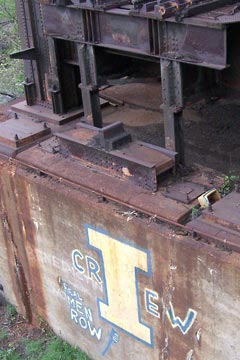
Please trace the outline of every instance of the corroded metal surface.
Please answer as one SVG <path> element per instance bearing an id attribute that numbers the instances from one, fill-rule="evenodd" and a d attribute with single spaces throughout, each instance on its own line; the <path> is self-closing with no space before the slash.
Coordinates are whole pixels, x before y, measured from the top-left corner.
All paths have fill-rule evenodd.
<path id="1" fill-rule="evenodd" d="M 21 122 L 17 119 L 11 119 L 1 124 L 1 128 L 0 143 L 13 147 L 18 148 L 32 143 L 36 140 L 38 140 L 47 135 L 51 133 L 50 128 L 43 124 L 37 124 L 30 121 L 30 119 L 21 119 Z"/>
<path id="2" fill-rule="evenodd" d="M 185 204 L 177 203 L 173 200 L 165 198 L 161 192 L 152 193 L 151 191 L 143 189 L 132 182 L 128 182 L 128 176 L 124 181 L 115 176 L 111 176 L 111 173 L 101 168 L 101 172 L 97 172 L 95 167 L 87 165 L 84 162 L 76 161 L 51 151 L 45 151 L 44 143 L 39 147 L 35 147 L 18 155 L 18 161 L 28 167 L 39 171 L 57 179 L 60 178 L 68 184 L 72 184 L 74 186 L 81 187 L 94 192 L 99 195 L 121 203 L 127 204 L 134 209 L 145 209 L 149 214 L 158 216 L 162 215 L 166 219 L 172 220 L 178 222 L 185 218 L 192 207 Z"/>
<path id="3" fill-rule="evenodd" d="M 204 210 L 202 214 L 196 219 L 187 224 L 188 228 L 190 228 L 197 231 L 201 230 L 210 235 L 216 236 L 222 239 L 223 246 L 231 246 L 232 249 L 238 249 L 240 244 L 239 235 L 240 226 L 239 221 L 240 217 L 239 213 L 240 199 L 240 194 L 237 192 L 232 192 L 219 201 L 213 204 L 208 210 Z"/>
<path id="4" fill-rule="evenodd" d="M 193 236 L 198 236 L 219 246 L 227 247 L 230 251 L 233 249 L 239 252 L 240 248 L 239 240 L 236 237 L 228 228 L 224 227 L 221 232 L 216 231 L 208 226 L 196 226 L 191 220 L 191 214 L 192 208 L 198 204 L 194 197 L 189 196 L 186 204 L 186 199 L 187 195 L 181 198 L 181 196 L 174 200 L 165 196 L 169 186 L 161 187 L 161 183 L 156 193 L 141 188 L 132 182 L 128 180 L 128 176 L 120 178 L 114 173 L 101 167 L 95 166 L 85 161 L 77 161 L 59 153 L 59 147 L 56 152 L 56 142 L 51 143 L 44 141 L 37 147 L 32 148 L 18 155 L 16 163 L 56 179 L 60 178 L 63 183 L 78 188 L 91 191 L 100 196 L 104 199 L 108 199 L 124 205 L 167 223 L 178 227 L 183 231 L 192 233 Z M 201 170 L 198 174 L 193 174 L 192 181 L 198 188 L 203 190 L 211 187 L 208 179 L 204 177 Z M 181 179 L 180 184 L 177 180 L 175 187 L 181 188 L 183 182 Z M 188 181 L 192 179 L 189 175 Z M 200 222 L 200 218 L 195 220 Z"/>
<path id="5" fill-rule="evenodd" d="M 179 235 L 174 230 L 163 224 L 159 224 L 114 203 L 101 201 L 92 193 L 74 189 L 61 183 L 61 178 L 57 181 L 11 165 L 6 164 L 1 170 L 1 211 L 8 214 L 8 225 L 12 230 L 14 246 L 9 250 L 15 259 L 6 264 L 11 276 L 11 281 L 15 281 L 16 302 L 31 316 L 38 314 L 46 320 L 56 332 L 73 344 L 80 346 L 94 359 L 165 359 L 174 360 L 179 359 L 214 360 L 237 359 L 239 339 L 238 331 L 240 298 L 239 277 L 239 255 L 225 251 L 197 241 L 187 236 Z M 21 266 L 21 275 L 25 280 L 26 289 L 19 293 L 16 260 Z M 2 217 L 0 242 L 9 242 Z M 2 278 L 8 296 L 12 299 L 12 293 Z M 28 312 L 30 304 L 33 312 Z"/>
<path id="6" fill-rule="evenodd" d="M 229 44 L 233 34 L 238 40 L 238 29 L 226 27 L 226 13 L 230 19 L 230 24 L 237 10 L 236 0 L 192 1 L 178 0 L 174 2 L 164 1 L 96 1 L 37 1 L 33 0 L 28 3 L 23 0 L 18 0 L 17 7 L 23 50 L 13 56 L 24 59 L 26 77 L 24 85 L 27 109 L 23 104 L 14 110 L 20 113 L 24 112 L 37 119 L 49 118 L 49 122 L 63 123 L 79 116 L 82 108 L 87 122 L 101 128 L 103 123 L 98 92 L 102 82 L 108 81 L 104 68 L 108 67 L 121 77 L 121 73 L 127 70 L 127 64 L 124 71 L 120 61 L 112 61 L 110 54 L 119 54 L 129 58 L 137 58 L 161 64 L 162 93 L 165 124 L 165 148 L 178 152 L 178 162 L 184 165 L 184 146 L 182 126 L 182 109 L 184 105 L 183 80 L 188 75 L 182 75 L 183 63 L 218 70 L 228 69 L 231 51 Z M 201 81 L 199 75 L 196 85 Z M 215 84 L 219 84 L 216 75 Z M 203 70 L 197 69 L 200 75 Z"/>
<path id="7" fill-rule="evenodd" d="M 152 191 L 157 191 L 157 176 L 165 172 L 170 169 L 174 168 L 175 164 L 175 159 L 176 153 L 150 144 L 138 141 L 131 141 L 130 136 L 126 144 L 121 132 L 119 135 L 116 130 L 116 126 L 109 126 L 100 130 L 98 128 L 80 125 L 78 129 L 74 129 L 57 135 L 60 145 L 60 152 L 66 156 L 71 156 L 75 159 L 79 159 L 87 162 L 89 166 L 96 165 L 103 169 L 107 169 L 116 176 L 124 178 L 134 182 L 143 187 Z M 103 139 L 103 134 L 108 132 L 109 137 L 107 141 Z M 106 150 L 105 147 L 106 145 L 111 148 Z M 112 140 L 110 147 L 110 139 Z"/>
<path id="8" fill-rule="evenodd" d="M 233 192 L 228 195 L 224 197 L 221 201 L 216 203 L 212 205 L 211 211 L 205 212 L 203 214 L 203 219 L 211 223 L 212 222 L 217 224 L 222 225 L 233 230 L 240 231 L 240 193 L 236 192 Z"/>
<path id="9" fill-rule="evenodd" d="M 80 117 L 83 113 L 82 109 L 73 110 L 73 111 L 66 114 L 62 114 L 62 115 L 55 114 L 49 109 L 45 107 L 39 105 L 35 105 L 30 107 L 27 105 L 25 101 L 23 101 L 12 106 L 12 110 L 17 113 L 21 116 L 28 116 L 39 121 L 47 122 L 49 123 L 61 125 Z"/>
<path id="10" fill-rule="evenodd" d="M 185 182 L 183 183 L 178 183 L 173 185 L 166 188 L 165 196 L 182 202 L 187 204 L 190 203 L 199 196 L 205 191 L 205 187 L 202 185 L 189 182 Z"/>
<path id="11" fill-rule="evenodd" d="M 191 7 L 189 2 L 164 3 L 167 7 L 163 10 L 160 3 L 109 1 L 46 0 L 34 1 L 18 0 L 17 7 L 24 50 L 14 56 L 24 58 L 26 71 L 25 92 L 27 103 L 21 103 L 12 109 L 18 114 L 29 116 L 26 133 L 23 119 L 9 120 L 2 124 L 1 141 L 16 147 L 20 144 L 20 132 L 25 133 L 22 145 L 29 141 L 30 148 L 7 154 L 16 158 L 7 158 L 4 149 L 0 149 L 0 181 L 0 282 L 6 296 L 30 322 L 37 322 L 41 318 L 48 322 L 55 332 L 84 350 L 95 360 L 105 359 L 158 360 L 239 360 L 240 251 L 238 206 L 239 194 L 233 194 L 221 200 L 197 219 L 191 211 L 197 203 L 196 197 L 210 185 L 210 179 L 203 179 L 202 175 L 188 176 L 186 186 L 178 176 L 167 177 L 166 171 L 174 166 L 175 156 L 184 175 L 183 107 L 185 102 L 184 83 L 192 81 L 191 74 L 195 76 L 192 87 L 220 85 L 215 71 L 211 73 L 214 79 L 205 79 L 204 67 L 221 71 L 234 63 L 229 55 L 238 42 L 239 27 L 225 24 L 239 21 L 234 2 L 227 6 L 225 0 L 202 2 Z M 145 68 L 147 59 L 160 66 L 157 74 L 151 66 L 151 77 L 161 76 L 161 81 L 166 149 L 162 149 L 159 158 L 159 148 L 130 139 L 119 124 L 104 128 L 98 92 L 108 75 L 107 67 L 122 80 L 131 63 L 129 58 L 137 59 L 140 70 Z M 95 137 L 89 130 L 89 123 L 96 133 L 101 133 L 104 151 L 100 153 L 95 143 L 94 154 L 89 149 Z M 63 125 L 67 121 L 79 118 L 83 106 L 85 126 Z M 142 169 L 145 165 L 154 170 L 153 186 L 149 186 L 149 180 Z M 56 130 L 62 134 L 42 142 L 42 136 L 49 134 L 48 125 L 55 135 Z M 129 60 L 121 66 L 118 55 L 126 56 Z M 141 182 L 128 181 L 130 176 L 141 177 Z M 148 184 L 148 189 L 141 188 L 142 181 Z M 117 165 L 117 155 L 123 162 Z M 157 175 L 161 175 L 161 181 L 157 184 Z M 170 187 L 170 198 L 165 196 Z M 32 140 L 40 142 L 34 147 Z M 176 17 L 167 17 L 177 12 Z"/>

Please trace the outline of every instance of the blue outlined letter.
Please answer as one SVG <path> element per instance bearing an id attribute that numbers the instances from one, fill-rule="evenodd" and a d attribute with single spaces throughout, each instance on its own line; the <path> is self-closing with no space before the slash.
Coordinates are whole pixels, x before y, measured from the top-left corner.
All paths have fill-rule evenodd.
<path id="1" fill-rule="evenodd" d="M 83 274 L 85 273 L 85 269 L 81 266 L 80 267 L 79 260 L 83 260 L 84 258 L 84 257 L 79 250 L 76 249 L 72 251 L 72 260 L 74 268 L 78 271 Z"/>
<path id="2" fill-rule="evenodd" d="M 169 306 L 169 307 L 167 311 L 167 315 L 170 322 L 173 328 L 179 327 L 179 328 L 184 335 L 187 333 L 192 326 L 196 318 L 197 314 L 197 313 L 195 310 L 191 309 L 189 309 L 185 318 L 183 321 L 178 317 L 176 317 L 174 311 L 172 303 L 170 301 Z"/>
<path id="3" fill-rule="evenodd" d="M 105 301 L 98 299 L 99 312 L 100 317 L 149 346 L 153 347 L 153 339 L 152 328 L 148 326 L 141 321 L 140 299 L 138 288 L 138 275 L 140 272 L 147 276 L 151 276 L 150 255 L 148 251 L 127 242 L 113 238 L 109 235 L 94 228 L 87 227 L 87 238 L 90 246 L 99 252 L 101 263 L 101 268 L 104 279 Z"/>
<path id="4" fill-rule="evenodd" d="M 145 301 L 146 311 L 156 317 L 160 318 L 160 314 L 158 311 L 158 305 L 157 305 L 153 302 L 153 298 L 154 299 L 158 300 L 159 296 L 158 295 L 155 291 L 147 289 L 145 289 Z"/>

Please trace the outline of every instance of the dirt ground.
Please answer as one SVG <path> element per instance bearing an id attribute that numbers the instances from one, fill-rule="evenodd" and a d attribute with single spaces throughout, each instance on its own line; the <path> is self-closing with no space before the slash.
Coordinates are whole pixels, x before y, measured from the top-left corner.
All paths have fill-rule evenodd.
<path id="1" fill-rule="evenodd" d="M 240 149 L 240 98 L 232 95 L 224 98 L 218 98 L 211 102 L 207 102 L 203 100 L 187 106 L 184 111 L 184 133 L 186 165 L 190 167 L 197 164 L 211 168 L 224 174 L 239 174 L 240 170 L 240 163 L 239 159 Z M 164 129 L 163 114 L 161 108 L 161 92 L 160 83 L 156 81 L 152 83 L 148 82 L 144 83 L 137 83 L 114 86 L 100 92 L 111 99 L 117 99 L 121 102 L 116 106 L 107 106 L 102 109 L 104 123 L 107 124 L 116 121 L 122 121 L 126 129 L 130 132 L 134 138 L 160 146 L 164 146 Z M 20 100 L 16 100 L 8 104 L 0 106 L 0 123 L 10 116 L 8 112 L 10 105 Z"/>
<path id="2" fill-rule="evenodd" d="M 192 162 L 196 162 L 202 165 L 207 164 L 207 166 L 225 173 L 239 173 L 240 169 L 239 156 L 240 152 L 240 104 L 238 98 L 232 101 L 229 99 L 218 99 L 216 102 L 208 104 L 202 103 L 191 106 L 186 112 L 185 124 L 184 129 L 185 133 L 187 158 Z"/>
<path id="3" fill-rule="evenodd" d="M 209 101 L 201 100 L 194 104 L 187 105 L 184 110 L 183 119 L 186 165 L 191 166 L 198 164 L 211 168 L 224 174 L 234 173 L 239 173 L 240 169 L 239 155 L 240 151 L 240 98 L 232 94 L 222 98 L 217 98 Z M 110 97 L 121 100 L 125 105 L 109 116 L 110 121 L 123 121 L 130 132 L 139 139 L 160 146 L 164 146 L 164 130 L 163 115 L 161 108 L 160 83 L 155 82 L 151 84 L 130 84 L 107 89 L 103 92 Z M 108 116 L 104 120 L 108 123 Z M 151 99 L 150 103 L 147 99 Z"/>
<path id="4" fill-rule="evenodd" d="M 240 149 L 240 97 L 231 94 L 223 98 L 218 98 L 208 102 L 203 100 L 191 105 L 187 105 L 184 111 L 184 133 L 186 165 L 190 167 L 197 164 L 211 168 L 224 174 L 239 174 L 240 170 L 240 163 L 239 159 Z M 126 129 L 130 132 L 134 138 L 160 146 L 164 146 L 164 129 L 163 114 L 161 108 L 161 84 L 156 80 L 151 83 L 148 78 L 146 83 L 132 83 L 124 85 L 119 85 L 107 88 L 101 92 L 105 97 L 109 97 L 111 105 L 111 99 L 118 99 L 118 106 L 105 106 L 102 110 L 104 123 L 107 124 L 116 121 L 122 121 Z M 10 116 L 8 110 L 10 105 L 16 102 L 16 101 L 0 106 L 0 121 L 3 121 Z"/>
<path id="5" fill-rule="evenodd" d="M 34 327 L 26 322 L 21 315 L 18 315 L 15 310 L 11 305 L 7 305 L 3 306 L 0 305 L 0 350 L 10 354 L 9 349 L 14 349 L 20 354 L 24 355 L 24 349 L 23 342 L 26 338 L 27 340 L 32 341 L 39 339 L 43 334 L 41 329 Z M 3 354 L 0 353 L 0 359 L 4 359 Z"/>
<path id="6" fill-rule="evenodd" d="M 26 322 L 24 318 L 16 312 L 16 310 L 11 304 L 6 304 L 3 306 L 0 305 L 0 360 L 48 360 L 92 360 L 78 348 L 73 347 L 60 338 L 55 335 L 52 330 L 50 330 L 44 321 L 39 320 L 39 328 L 34 327 Z"/>

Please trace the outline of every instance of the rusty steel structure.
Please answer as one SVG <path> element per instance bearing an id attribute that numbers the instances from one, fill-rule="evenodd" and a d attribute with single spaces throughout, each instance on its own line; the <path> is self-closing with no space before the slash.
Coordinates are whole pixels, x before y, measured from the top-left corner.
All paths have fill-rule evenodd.
<path id="1" fill-rule="evenodd" d="M 235 44 L 234 40 L 238 33 L 239 15 L 237 2 L 228 0 L 200 1 L 172 1 L 144 1 L 135 2 L 93 1 L 47 1 L 17 2 L 17 7 L 23 50 L 11 57 L 25 59 L 26 80 L 24 85 L 27 105 L 34 107 L 25 110 L 29 114 L 44 113 L 44 109 L 49 109 L 52 114 L 68 114 L 67 119 L 75 118 L 80 113 L 72 111 L 83 105 L 85 117 L 89 117 L 91 125 L 102 128 L 102 121 L 98 91 L 108 76 L 102 76 L 102 68 L 112 63 L 111 57 L 106 58 L 105 54 L 110 52 L 157 62 L 161 64 L 159 72 L 162 80 L 162 91 L 165 125 L 165 148 L 178 152 L 179 162 L 184 162 L 184 143 L 182 133 L 182 111 L 184 104 L 184 81 L 190 81 L 183 73 L 183 65 L 187 64 L 203 68 L 213 69 L 217 71 L 227 69 L 233 61 Z M 118 64 L 116 60 L 112 71 L 119 72 Z M 53 119 L 59 123 L 63 120 L 59 116 Z M 47 119 L 53 117 L 45 110 Z M 16 109 L 24 112 L 23 107 Z M 194 68 L 193 72 L 201 71 Z"/>
<path id="2" fill-rule="evenodd" d="M 240 201 L 239 184 L 226 196 L 216 201 L 206 195 L 210 189 L 220 187 L 223 179 L 200 167 L 187 171 L 183 125 L 183 111 L 188 103 L 238 86 L 240 15 L 238 2 L 233 0 L 175 0 L 17 0 L 16 5 L 23 50 L 11 55 L 13 59 L 23 59 L 25 66 L 25 100 L 14 104 L 11 109 L 11 117 L 0 123 L 0 284 L 4 294 L 29 321 L 36 324 L 42 317 L 61 337 L 83 349 L 94 359 L 227 360 L 239 360 L 240 250 Z M 132 109 L 124 110 L 123 102 L 114 91 L 114 86 L 136 84 L 135 91 L 143 84 L 148 84 L 149 78 L 158 79 L 159 103 L 153 115 L 163 119 L 164 144 L 150 141 L 156 134 L 155 127 L 148 140 L 140 139 L 129 127 L 154 107 L 150 90 L 140 100 L 145 103 L 145 110 Z M 197 199 L 204 194 L 207 206 L 200 211 Z M 132 118 L 126 122 L 128 112 L 134 111 Z"/>

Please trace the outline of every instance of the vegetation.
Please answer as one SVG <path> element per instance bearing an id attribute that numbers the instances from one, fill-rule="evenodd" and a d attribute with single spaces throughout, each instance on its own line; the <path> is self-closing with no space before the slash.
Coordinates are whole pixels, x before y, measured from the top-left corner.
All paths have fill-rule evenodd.
<path id="1" fill-rule="evenodd" d="M 233 190 L 235 186 L 240 184 L 240 176 L 234 175 L 229 175 L 224 177 L 224 182 L 220 188 L 219 191 L 222 197 L 226 196 L 228 194 Z"/>
<path id="2" fill-rule="evenodd" d="M 58 337 L 51 331 L 46 329 L 46 325 L 42 322 L 42 329 L 37 329 L 26 323 L 26 322 L 21 316 L 17 314 L 16 310 L 11 304 L 4 307 L 0 307 L 0 360 L 18 360 L 22 359 L 45 360 L 90 360 L 87 355 L 82 352 L 78 349 L 69 345 L 69 344 Z"/>
<path id="3" fill-rule="evenodd" d="M 22 95 L 23 91 L 23 87 L 22 83 L 24 79 L 23 64 L 22 60 L 11 60 L 9 56 L 12 53 L 21 49 L 20 40 L 18 34 L 18 29 L 16 16 L 15 9 L 15 4 L 14 0 L 0 0 L 0 103 L 7 101 Z"/>
<path id="4" fill-rule="evenodd" d="M 201 215 L 201 208 L 198 206 L 196 206 L 192 208 L 191 215 L 191 220 L 193 220 L 197 218 L 197 217 Z"/>

